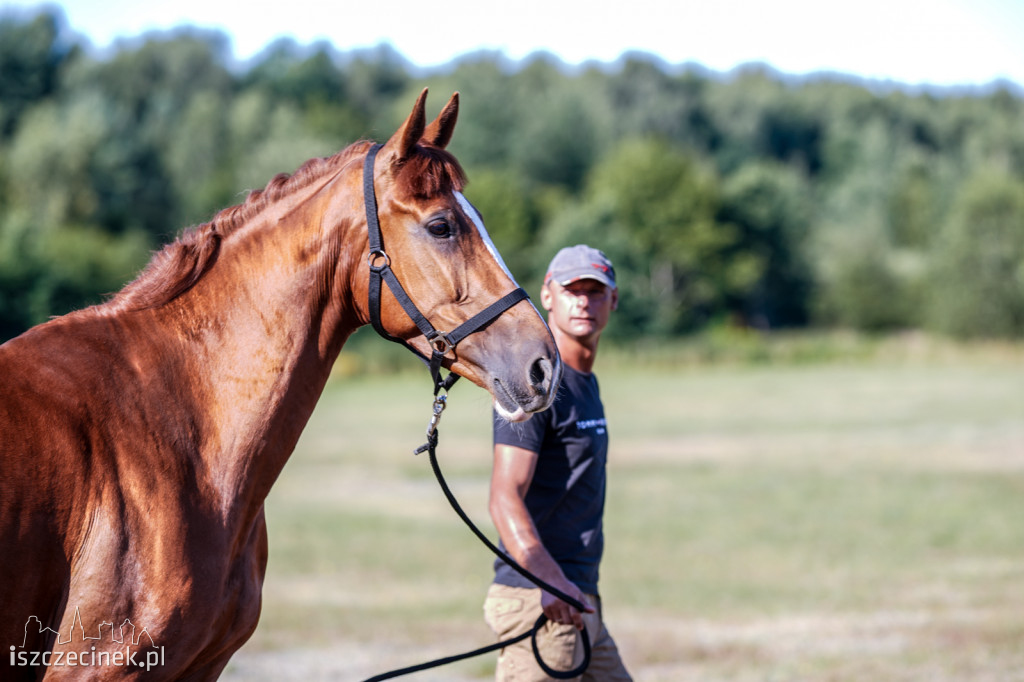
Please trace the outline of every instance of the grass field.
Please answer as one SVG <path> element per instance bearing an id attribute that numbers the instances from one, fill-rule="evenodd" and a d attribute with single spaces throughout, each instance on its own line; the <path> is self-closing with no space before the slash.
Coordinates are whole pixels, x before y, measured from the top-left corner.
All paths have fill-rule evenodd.
<path id="1" fill-rule="evenodd" d="M 613 437 L 602 588 L 608 622 L 637 681 L 1024 681 L 1024 354 L 1019 350 L 921 349 L 908 341 L 847 360 L 721 363 L 632 362 L 627 354 L 607 353 L 598 369 Z M 447 506 L 424 457 L 413 457 L 431 410 L 430 386 L 425 372 L 332 382 L 267 504 L 271 551 L 261 626 L 225 671 L 227 680 L 351 680 L 490 643 L 491 634 L 482 621 L 481 602 L 491 575 L 491 557 Z M 453 389 L 441 427 L 440 465 L 469 513 L 494 537 L 486 509 L 490 456 L 489 403 L 485 392 L 463 381 Z M 476 680 L 493 675 L 493 656 L 406 678 L 412 680 Z"/>

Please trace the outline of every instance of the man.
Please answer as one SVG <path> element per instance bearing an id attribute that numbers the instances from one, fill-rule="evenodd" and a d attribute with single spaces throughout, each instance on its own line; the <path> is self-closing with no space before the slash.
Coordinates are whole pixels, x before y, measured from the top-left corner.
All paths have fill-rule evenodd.
<path id="1" fill-rule="evenodd" d="M 608 433 L 596 378 L 592 373 L 599 339 L 618 301 L 614 268 L 603 252 L 582 244 L 560 250 L 548 268 L 540 299 L 565 368 L 561 386 L 553 407 L 522 424 L 511 424 L 494 415 L 494 462 L 490 492 L 490 512 L 505 551 L 519 564 L 555 588 L 587 605 L 584 613 L 529 582 L 500 559 L 495 562 L 495 578 L 484 605 L 486 621 L 502 640 L 530 629 L 542 612 L 550 619 L 538 637 L 538 648 L 547 666 L 562 671 L 576 668 L 584 658 L 578 631 L 585 625 L 592 643 L 591 664 L 580 679 L 607 682 L 631 680 L 603 623 L 598 590 L 598 572 L 603 549 L 602 521 L 605 497 Z M 501 682 L 550 680 L 535 661 L 529 639 L 501 650 L 496 678 Z"/>

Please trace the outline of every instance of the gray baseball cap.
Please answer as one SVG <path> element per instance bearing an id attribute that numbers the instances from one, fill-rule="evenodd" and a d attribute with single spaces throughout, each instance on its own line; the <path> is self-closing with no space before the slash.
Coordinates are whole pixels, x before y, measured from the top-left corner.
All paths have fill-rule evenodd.
<path id="1" fill-rule="evenodd" d="M 561 249 L 555 256 L 550 263 L 544 282 L 553 280 L 564 286 L 581 279 L 594 279 L 612 288 L 616 288 L 615 272 L 611 262 L 603 252 L 586 245 L 581 244 Z"/>

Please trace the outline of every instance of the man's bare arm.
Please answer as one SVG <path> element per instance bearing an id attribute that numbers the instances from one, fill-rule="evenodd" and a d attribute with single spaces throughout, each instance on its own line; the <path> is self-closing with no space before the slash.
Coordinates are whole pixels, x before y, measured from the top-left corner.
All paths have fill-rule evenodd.
<path id="1" fill-rule="evenodd" d="M 538 453 L 511 445 L 497 444 L 494 449 L 494 460 L 490 491 L 490 514 L 507 551 L 517 563 L 554 587 L 577 599 L 588 607 L 588 612 L 594 612 L 582 592 L 566 576 L 540 540 L 539 534 L 526 506 L 525 497 L 536 468 Z M 583 625 L 581 614 L 567 603 L 544 591 L 542 599 L 542 607 L 549 620 L 564 624 L 572 624 L 581 629 Z"/>

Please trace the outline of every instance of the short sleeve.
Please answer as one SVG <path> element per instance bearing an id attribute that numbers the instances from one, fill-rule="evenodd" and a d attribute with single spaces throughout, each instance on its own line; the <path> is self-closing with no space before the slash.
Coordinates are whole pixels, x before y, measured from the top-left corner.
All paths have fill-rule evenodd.
<path id="1" fill-rule="evenodd" d="M 493 426 L 493 441 L 495 445 L 501 444 L 513 446 L 540 453 L 544 441 L 544 437 L 551 414 L 551 409 L 536 415 L 524 422 L 510 422 L 494 412 L 492 416 Z"/>

